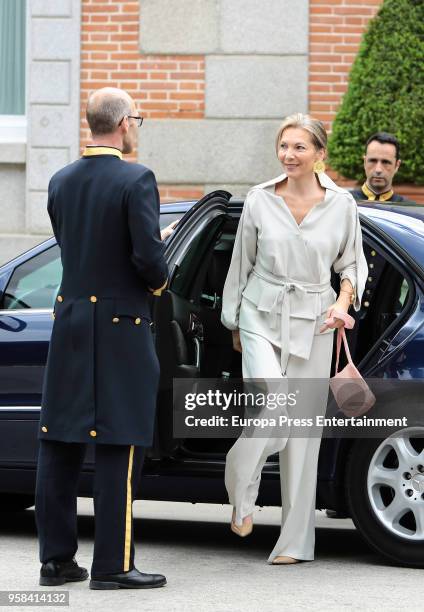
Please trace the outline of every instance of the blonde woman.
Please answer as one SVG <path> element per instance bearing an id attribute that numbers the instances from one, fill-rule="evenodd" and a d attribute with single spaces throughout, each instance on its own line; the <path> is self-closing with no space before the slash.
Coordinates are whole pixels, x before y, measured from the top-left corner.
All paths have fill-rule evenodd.
<path id="1" fill-rule="evenodd" d="M 222 323 L 233 332 L 233 348 L 242 353 L 243 379 L 329 378 L 333 343 L 333 330 L 323 324 L 333 308 L 346 314 L 351 304 L 358 311 L 367 275 L 367 266 L 362 246 L 362 238 L 356 203 L 347 191 L 339 187 L 324 173 L 327 139 L 323 123 L 307 115 L 294 114 L 284 120 L 277 134 L 276 152 L 285 174 L 252 188 L 247 195 L 237 232 L 232 258 L 223 293 Z M 225 480 L 230 502 L 234 507 L 231 529 L 243 538 L 253 529 L 253 510 L 259 487 L 261 471 L 268 455 L 279 450 L 282 498 L 282 526 L 280 536 L 268 560 L 272 564 L 288 564 L 314 559 L 315 523 L 315 500 L 320 436 L 303 438 L 289 436 L 285 438 L 239 438 L 227 454 Z M 325 413 L 328 386 L 325 393 L 316 394 L 313 409 L 316 415 Z M 338 297 L 330 284 L 331 266 L 340 276 L 340 292 Z M 336 328 L 344 323 L 336 319 Z"/>

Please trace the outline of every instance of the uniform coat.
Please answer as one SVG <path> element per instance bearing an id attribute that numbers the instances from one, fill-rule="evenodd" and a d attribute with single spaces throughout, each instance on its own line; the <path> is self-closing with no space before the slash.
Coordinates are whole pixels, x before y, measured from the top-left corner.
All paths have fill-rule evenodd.
<path id="1" fill-rule="evenodd" d="M 358 314 L 355 318 L 359 320 L 365 317 L 373 295 L 378 287 L 378 284 L 386 262 L 384 258 L 380 255 L 370 246 L 366 244 L 364 246 L 364 253 L 368 264 L 369 272 L 366 283 L 361 308 Z M 386 203 L 391 204 L 405 201 L 403 196 L 394 193 L 392 189 L 382 194 L 376 195 L 369 188 L 365 182 L 360 190 L 355 190 L 351 192 L 352 196 L 358 201 L 367 201 L 370 203 L 384 204 Z M 349 339 L 354 336 L 356 341 L 357 328 L 348 333 Z"/>
<path id="2" fill-rule="evenodd" d="M 371 201 L 379 203 L 383 202 L 393 203 L 405 201 L 404 200 L 403 196 L 394 193 L 393 188 L 383 193 L 379 194 L 375 194 L 368 186 L 366 182 L 365 182 L 360 189 L 352 190 L 351 193 L 355 200 L 360 201 Z"/>
<path id="3" fill-rule="evenodd" d="M 40 438 L 69 442 L 94 442 L 105 444 L 151 445 L 153 432 L 159 369 L 151 331 L 148 295 L 151 290 L 163 288 L 168 272 L 159 230 L 159 198 L 154 174 L 142 165 L 123 162 L 119 149 L 103 147 L 88 147 L 83 157 L 54 174 L 49 184 L 48 209 L 56 239 L 61 249 L 63 276 L 54 311 L 54 322 L 44 381 L 40 425 Z"/>

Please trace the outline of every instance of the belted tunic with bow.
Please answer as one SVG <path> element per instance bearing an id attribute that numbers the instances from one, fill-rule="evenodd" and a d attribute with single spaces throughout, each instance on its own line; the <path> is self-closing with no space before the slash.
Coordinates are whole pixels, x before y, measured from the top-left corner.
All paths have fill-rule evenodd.
<path id="1" fill-rule="evenodd" d="M 341 279 L 348 278 L 356 291 L 355 311 L 359 309 L 368 270 L 362 246 L 362 238 L 356 203 L 350 193 L 339 187 L 326 174 L 319 174 L 319 181 L 326 190 L 324 200 L 312 208 L 299 225 L 282 198 L 275 194 L 274 185 L 287 177 L 282 175 L 266 183 L 254 187 L 248 192 L 238 228 L 231 262 L 223 292 L 222 323 L 230 330 L 240 329 L 261 335 L 281 350 L 281 372 L 285 373 L 290 354 L 308 360 L 314 339 L 323 323 L 327 309 L 337 297 L 330 283 L 332 265 Z M 323 333 L 334 333 L 330 329 Z"/>

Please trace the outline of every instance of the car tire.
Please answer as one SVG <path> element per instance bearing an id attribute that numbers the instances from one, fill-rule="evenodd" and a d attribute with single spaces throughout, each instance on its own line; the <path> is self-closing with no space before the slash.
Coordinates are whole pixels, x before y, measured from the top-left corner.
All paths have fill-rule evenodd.
<path id="1" fill-rule="evenodd" d="M 14 494 L 0 494 L 0 513 L 17 512 L 25 510 L 29 508 L 34 505 L 34 497 L 30 495 Z"/>
<path id="2" fill-rule="evenodd" d="M 424 444 L 424 427 L 418 426 L 404 429 L 385 439 L 358 439 L 353 444 L 347 459 L 345 485 L 346 498 L 351 517 L 355 525 L 370 546 L 375 550 L 395 563 L 410 567 L 424 568 L 424 475 L 417 469 L 418 478 L 412 475 L 411 467 L 416 468 L 422 458 L 414 455 L 412 451 L 420 450 Z M 409 440 L 399 451 L 395 440 Z M 408 462 L 411 479 L 404 469 Z M 393 510 L 387 509 L 396 500 Z M 402 448 L 408 449 L 401 457 Z M 410 442 L 412 438 L 413 442 L 412 448 Z"/>

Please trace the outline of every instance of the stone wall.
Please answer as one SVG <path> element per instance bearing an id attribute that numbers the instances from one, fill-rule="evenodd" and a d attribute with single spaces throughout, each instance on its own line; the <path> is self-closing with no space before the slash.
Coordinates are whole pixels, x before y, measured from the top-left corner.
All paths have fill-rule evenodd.
<path id="1" fill-rule="evenodd" d="M 144 0 L 141 4 L 140 27 L 140 47 L 143 54 L 173 53 L 179 56 L 201 54 L 205 57 L 204 117 L 195 121 L 176 118 L 154 119 L 146 123 L 138 159 L 153 167 L 161 184 L 189 183 L 203 185 L 208 189 L 224 187 L 236 195 L 243 195 L 251 185 L 279 171 L 274 151 L 274 135 L 283 116 L 294 111 L 306 112 L 307 107 L 308 35 L 308 0 L 268 0 L 265 5 L 254 0 Z M 172 14 L 172 20 L 163 17 Z"/>
<path id="2" fill-rule="evenodd" d="M 0 264 L 8 260 L 48 237 L 52 231 L 46 208 L 48 180 L 56 170 L 79 156 L 80 12 L 80 0 L 56 0 L 52 3 L 41 0 L 29 0 L 27 14 L 26 106 L 27 138 L 26 143 L 16 142 L 0 143 Z"/>

